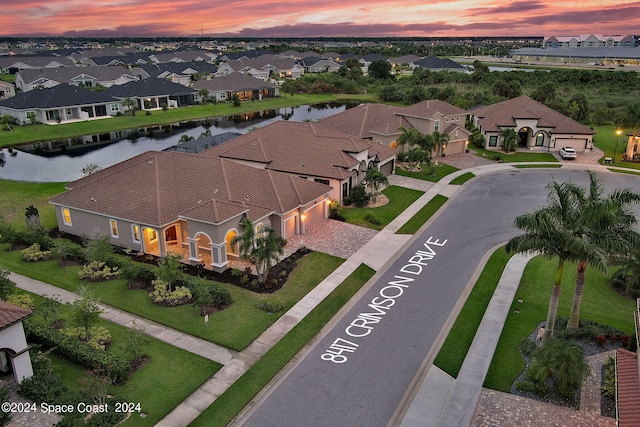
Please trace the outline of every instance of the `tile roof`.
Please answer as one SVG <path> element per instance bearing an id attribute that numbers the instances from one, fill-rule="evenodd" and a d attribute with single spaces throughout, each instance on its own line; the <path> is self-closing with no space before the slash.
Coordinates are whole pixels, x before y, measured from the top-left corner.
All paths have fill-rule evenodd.
<path id="1" fill-rule="evenodd" d="M 68 84 L 61 84 L 51 88 L 41 89 L 34 89 L 27 92 L 19 93 L 12 97 L 0 102 L 0 106 L 15 109 L 44 108 L 56 108 L 72 106 L 85 105 L 102 104 L 110 102 L 115 102 L 114 98 L 104 92 L 96 92 Z"/>
<path id="2" fill-rule="evenodd" d="M 319 124 L 359 138 L 367 138 L 371 136 L 371 131 L 374 130 L 378 133 L 389 132 L 388 135 L 399 135 L 401 132 L 396 129 L 402 125 L 402 119 L 395 114 L 405 108 L 383 104 L 364 103 L 352 108 L 348 109 L 341 113 L 324 118 L 318 121 Z M 381 126 L 388 125 L 383 129 Z"/>
<path id="3" fill-rule="evenodd" d="M 368 151 L 369 157 L 387 158 L 393 156 L 395 149 L 354 137 L 316 123 L 278 121 L 207 150 L 202 155 L 254 162 L 264 164 L 266 169 L 285 172 L 292 174 L 339 179 L 347 179 L 351 174 L 349 169 L 359 164 L 359 160 L 348 154 Z"/>
<path id="4" fill-rule="evenodd" d="M 28 317 L 32 314 L 32 311 L 28 309 L 24 309 L 0 300 L 0 330 L 4 329 Z"/>
<path id="5" fill-rule="evenodd" d="M 637 354 L 624 349 L 617 349 L 616 354 L 617 399 L 618 415 L 618 427 L 636 427 L 640 425 L 640 375 L 639 377 Z"/>
<path id="6" fill-rule="evenodd" d="M 149 151 L 68 184 L 69 191 L 50 199 L 51 203 L 153 226 L 162 226 L 174 221 L 181 215 L 213 223 L 219 223 L 247 210 L 254 219 L 272 212 L 284 213 L 324 195 L 331 191 L 328 186 L 274 171 L 266 171 L 227 160 L 194 154 Z"/>
<path id="7" fill-rule="evenodd" d="M 463 109 L 439 100 L 428 100 L 410 106 L 403 109 L 395 114 L 423 118 L 432 118 L 440 113 L 444 116 L 467 114 L 467 111 Z"/>
<path id="8" fill-rule="evenodd" d="M 515 98 L 471 110 L 472 114 L 479 118 L 479 123 L 486 131 L 495 132 L 501 132 L 503 128 L 514 127 L 516 124 L 516 119 L 538 119 L 538 127 L 542 127 L 549 128 L 551 134 L 579 134 L 592 135 L 596 133 L 593 130 L 562 114 L 526 96 L 521 96 Z"/>

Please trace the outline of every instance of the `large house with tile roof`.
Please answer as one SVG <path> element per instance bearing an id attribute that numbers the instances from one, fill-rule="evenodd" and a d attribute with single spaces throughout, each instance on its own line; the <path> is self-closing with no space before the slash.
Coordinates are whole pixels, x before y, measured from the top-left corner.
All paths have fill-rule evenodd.
<path id="1" fill-rule="evenodd" d="M 501 150 L 501 132 L 506 129 L 513 129 L 519 134 L 519 146 L 534 151 L 547 151 L 558 152 L 561 147 L 573 147 L 578 153 L 592 148 L 594 131 L 572 119 L 526 96 L 522 96 L 504 101 L 470 110 L 474 124 L 481 132 L 485 139 L 485 149 L 492 150 Z"/>
<path id="2" fill-rule="evenodd" d="M 68 191 L 51 199 L 49 203 L 54 204 L 60 231 L 79 236 L 89 235 L 97 229 L 109 235 L 111 244 L 162 257 L 171 252 L 181 254 L 192 263 L 204 263 L 209 269 L 222 270 L 227 268 L 229 260 L 238 256 L 237 248 L 231 246 L 232 238 L 241 233 L 240 221 L 246 217 L 252 220 L 258 232 L 264 226 L 272 226 L 278 235 L 285 239 L 296 234 L 304 234 L 307 229 L 328 216 L 329 195 L 332 189 L 328 185 L 277 171 L 247 165 L 211 155 L 149 151 L 66 185 Z"/>
<path id="3" fill-rule="evenodd" d="M 403 107 L 380 104 L 363 104 L 340 113 L 321 119 L 317 123 L 359 138 L 365 138 L 386 146 L 396 146 L 398 137 L 402 134 L 400 127 L 416 129 L 424 135 L 431 134 L 435 131 L 449 135 L 450 141 L 444 149 L 444 154 L 451 154 L 462 153 L 468 146 L 469 131 L 465 129 L 465 123 L 468 111 L 439 100 L 429 100 L 407 107 Z"/>
<path id="4" fill-rule="evenodd" d="M 331 186 L 330 198 L 341 201 L 350 194 L 352 188 L 363 182 L 367 170 L 373 166 L 386 175 L 393 174 L 395 167 L 396 149 L 346 134 L 315 123 L 278 121 L 202 152 L 202 156 L 213 156 L 261 169 L 282 172 L 294 176 Z"/>
<path id="5" fill-rule="evenodd" d="M 32 377 L 33 373 L 29 352 L 29 347 L 27 343 L 22 322 L 32 315 L 32 311 L 28 309 L 24 309 L 0 300 L 0 371 L 4 372 L 8 372 L 12 371 L 16 381 L 19 385 L 26 378 Z"/>

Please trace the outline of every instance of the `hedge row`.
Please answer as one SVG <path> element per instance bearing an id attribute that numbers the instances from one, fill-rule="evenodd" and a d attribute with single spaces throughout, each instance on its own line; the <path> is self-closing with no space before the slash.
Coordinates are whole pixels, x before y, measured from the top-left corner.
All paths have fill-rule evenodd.
<path id="1" fill-rule="evenodd" d="M 43 345 L 48 348 L 55 347 L 57 352 L 71 361 L 87 369 L 95 369 L 101 374 L 110 377 L 115 384 L 122 384 L 129 378 L 130 368 L 128 361 L 117 356 L 96 349 L 76 339 L 62 334 L 41 323 L 31 321 L 24 323 L 25 331 L 29 341 L 35 342 Z"/>

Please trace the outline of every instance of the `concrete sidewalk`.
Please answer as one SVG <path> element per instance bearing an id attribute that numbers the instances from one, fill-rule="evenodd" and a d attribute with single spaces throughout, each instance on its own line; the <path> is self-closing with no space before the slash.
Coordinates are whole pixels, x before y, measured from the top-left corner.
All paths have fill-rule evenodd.
<path id="1" fill-rule="evenodd" d="M 457 378 L 452 378 L 434 365 L 430 368 L 426 377 L 401 423 L 405 427 L 428 427 L 432 426 L 447 427 L 465 427 L 469 425 L 496 347 L 525 267 L 533 255 L 515 255 L 510 259 L 505 268 L 483 317 Z"/>

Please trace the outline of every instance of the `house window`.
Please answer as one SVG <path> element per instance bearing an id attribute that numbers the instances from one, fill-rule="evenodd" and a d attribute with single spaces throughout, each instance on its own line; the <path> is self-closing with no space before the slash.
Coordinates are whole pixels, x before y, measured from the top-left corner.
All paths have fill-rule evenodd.
<path id="1" fill-rule="evenodd" d="M 538 133 L 536 136 L 535 142 L 535 146 L 543 146 L 544 142 L 544 134 L 542 133 Z"/>
<path id="2" fill-rule="evenodd" d="M 489 141 L 489 147 L 496 147 L 497 145 L 497 141 L 498 137 L 496 136 L 490 136 Z"/>
<path id="3" fill-rule="evenodd" d="M 72 110 L 69 108 L 68 107 L 65 111 L 65 114 L 68 116 L 72 115 Z"/>
<path id="4" fill-rule="evenodd" d="M 117 221 L 113 219 L 111 219 L 109 220 L 111 235 L 111 237 L 116 238 L 118 238 L 118 232 Z"/>
<path id="5" fill-rule="evenodd" d="M 434 123 L 434 131 L 439 131 L 439 127 L 440 121 L 438 120 L 437 119 Z"/>
<path id="6" fill-rule="evenodd" d="M 157 240 L 157 231 L 149 228 L 147 230 L 147 235 L 149 242 L 153 243 L 154 242 Z"/>
<path id="7" fill-rule="evenodd" d="M 119 105 L 117 104 L 110 104 L 111 112 L 118 112 L 119 110 Z"/>
<path id="8" fill-rule="evenodd" d="M 330 185 L 330 181 L 326 179 L 323 179 L 318 178 L 314 179 L 315 182 L 327 185 Z"/>
<path id="9" fill-rule="evenodd" d="M 71 211 L 67 208 L 63 208 L 62 211 L 63 217 L 63 221 L 65 225 L 67 225 L 71 226 L 72 224 L 70 212 Z"/>
<path id="10" fill-rule="evenodd" d="M 139 243 L 140 243 L 140 229 L 138 225 L 134 224 L 132 226 L 132 237 L 134 242 Z"/>

